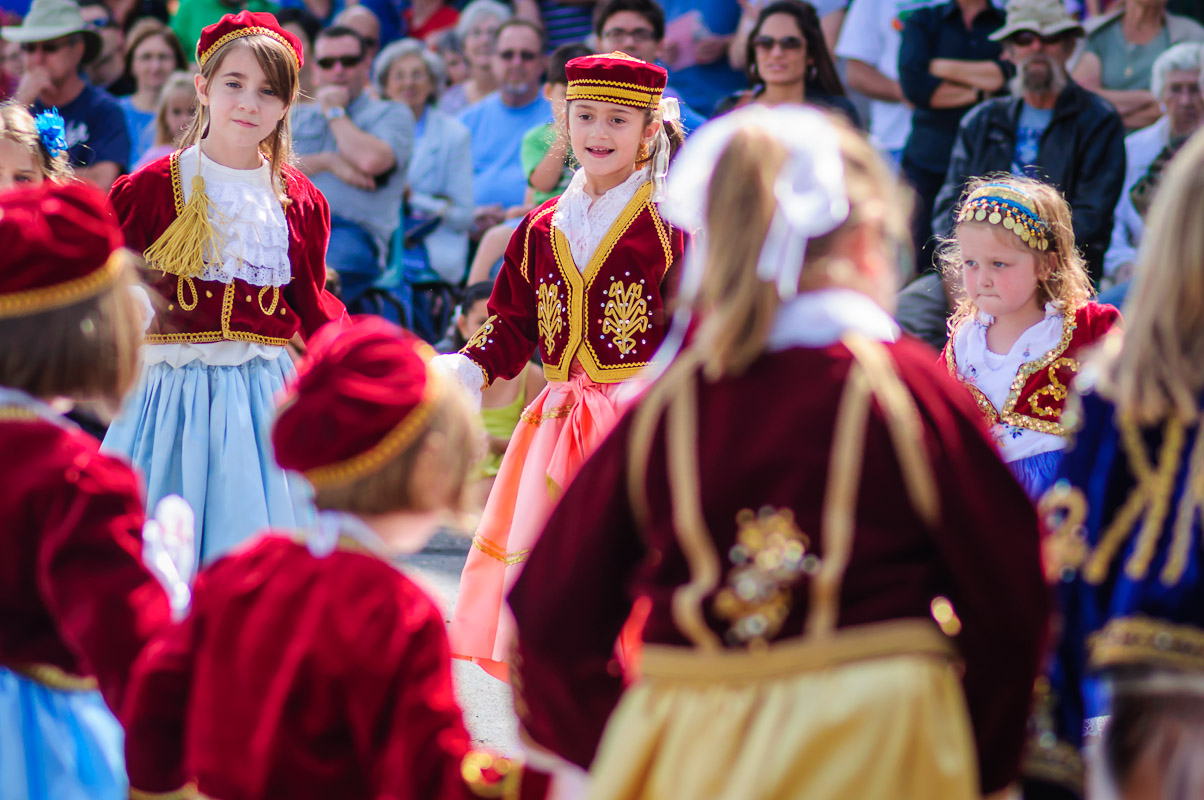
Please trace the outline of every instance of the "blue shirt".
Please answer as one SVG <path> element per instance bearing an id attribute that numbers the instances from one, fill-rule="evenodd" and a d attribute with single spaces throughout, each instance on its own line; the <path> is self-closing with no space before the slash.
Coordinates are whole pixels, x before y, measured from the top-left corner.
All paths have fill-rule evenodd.
<path id="1" fill-rule="evenodd" d="M 746 77 L 731 68 L 725 51 L 718 60 L 712 63 L 671 70 L 670 77 L 677 92 L 700 114 L 709 117 L 720 100 L 746 86 Z M 709 35 L 727 35 L 735 33 L 741 14 L 740 5 L 732 0 L 661 0 L 667 23 L 665 42 L 669 43 L 679 25 L 687 22 L 692 28 L 695 39 Z"/>
<path id="2" fill-rule="evenodd" d="M 117 99 L 123 111 L 131 141 L 131 149 L 128 164 L 131 167 L 139 161 L 145 152 L 153 142 L 153 129 L 156 117 L 155 112 L 147 112 L 139 110 L 133 103 L 130 96 Z"/>
<path id="3" fill-rule="evenodd" d="M 1012 174 L 1040 179 L 1040 169 L 1035 167 L 1038 155 L 1040 140 L 1052 120 L 1053 109 L 1037 109 L 1023 103 L 1016 130 L 1015 148 L 1011 170 Z"/>
<path id="4" fill-rule="evenodd" d="M 124 171 L 130 166 L 131 138 L 127 127 L 125 115 L 118 101 L 105 91 L 85 81 L 84 90 L 71 102 L 57 108 L 64 121 L 69 160 L 72 167 L 89 167 L 102 162 L 114 162 Z M 47 108 L 36 100 L 30 110 L 35 116 Z"/>
<path id="5" fill-rule="evenodd" d="M 551 106 L 541 93 L 528 106 L 510 107 L 502 103 L 500 92 L 494 92 L 461 112 L 457 118 L 470 130 L 473 162 L 474 186 L 474 199 L 476 206 L 500 205 L 505 208 L 522 204 L 527 186 L 527 177 L 522 168 L 521 145 L 524 134 L 533 127 L 550 122 L 553 118 Z"/>

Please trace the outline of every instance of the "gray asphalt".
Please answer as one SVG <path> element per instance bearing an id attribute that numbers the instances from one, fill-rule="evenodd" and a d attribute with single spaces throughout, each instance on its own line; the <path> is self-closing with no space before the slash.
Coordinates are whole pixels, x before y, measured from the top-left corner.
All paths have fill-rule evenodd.
<path id="1" fill-rule="evenodd" d="M 509 686 L 490 676 L 477 666 L 465 661 L 453 660 L 453 675 L 458 699 L 464 711 L 466 724 L 475 743 L 505 754 L 518 752 L 517 726 Z M 459 587 L 459 580 L 471 543 L 469 538 L 437 533 L 422 552 L 406 559 L 409 569 L 424 580 L 442 606 L 445 620 L 449 621 Z"/>

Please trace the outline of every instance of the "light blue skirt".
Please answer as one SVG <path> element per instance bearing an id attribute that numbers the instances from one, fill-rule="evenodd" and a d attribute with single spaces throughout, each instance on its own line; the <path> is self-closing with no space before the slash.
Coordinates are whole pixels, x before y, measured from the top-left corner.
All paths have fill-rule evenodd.
<path id="1" fill-rule="evenodd" d="M 1061 450 L 1055 450 L 1037 454 L 1008 463 L 1010 469 L 1032 501 L 1036 502 L 1054 482 L 1063 454 Z"/>
<path id="2" fill-rule="evenodd" d="M 0 796 L 7 800 L 125 800 L 129 795 L 123 757 L 124 732 L 97 691 L 64 691 L 51 688 L 0 666 Z"/>
<path id="3" fill-rule="evenodd" d="M 144 365 L 140 382 L 107 432 L 103 448 L 127 456 L 146 481 L 148 514 L 165 495 L 178 494 L 194 509 L 198 564 L 207 564 L 268 527 L 288 529 L 308 525 L 313 517 L 308 486 L 300 476 L 285 473 L 276 463 L 269 437 L 276 410 L 275 398 L 294 371 L 287 354 L 274 359 L 254 358 L 239 366 L 213 366 L 197 360 L 176 368 L 164 362 Z"/>

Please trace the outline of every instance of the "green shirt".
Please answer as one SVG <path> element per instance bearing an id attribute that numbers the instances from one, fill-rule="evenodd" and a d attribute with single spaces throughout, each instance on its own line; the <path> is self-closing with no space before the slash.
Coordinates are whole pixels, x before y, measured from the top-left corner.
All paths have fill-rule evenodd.
<path id="1" fill-rule="evenodd" d="M 534 127 L 525 134 L 521 142 L 520 157 L 522 168 L 529 181 L 533 171 L 548 153 L 559 134 L 554 122 Z M 556 188 L 550 192 L 535 191 L 534 201 L 538 205 L 563 193 L 573 176 L 573 171 L 568 163 L 570 156 L 566 156 L 566 161 L 561 178 Z"/>
<path id="2" fill-rule="evenodd" d="M 1086 41 L 1086 50 L 1096 54 L 1101 64 L 1101 86 L 1108 90 L 1150 90 L 1153 63 L 1171 44 L 1168 27 L 1164 26 L 1150 43 L 1143 45 L 1131 44 L 1124 38 L 1121 19 L 1117 19 L 1090 33 Z"/>
<path id="3" fill-rule="evenodd" d="M 177 12 L 171 20 L 170 26 L 181 42 L 190 61 L 195 61 L 197 42 L 204 28 L 219 21 L 222 16 L 245 10 L 256 12 L 267 12 L 275 14 L 278 10 L 278 6 L 266 0 L 247 0 L 232 4 L 216 0 L 181 0 Z"/>

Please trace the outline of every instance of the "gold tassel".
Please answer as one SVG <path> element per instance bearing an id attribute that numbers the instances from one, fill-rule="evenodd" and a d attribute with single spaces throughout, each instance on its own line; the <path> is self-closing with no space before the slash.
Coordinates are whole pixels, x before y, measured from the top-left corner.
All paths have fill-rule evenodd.
<path id="1" fill-rule="evenodd" d="M 224 247 L 223 237 L 210 220 L 211 202 L 206 193 L 204 178 L 198 173 L 191 181 L 192 190 L 190 199 L 174 220 L 164 232 L 144 253 L 144 258 L 154 269 L 183 277 L 198 278 L 202 275 L 207 257 L 211 260 L 219 259 Z"/>

